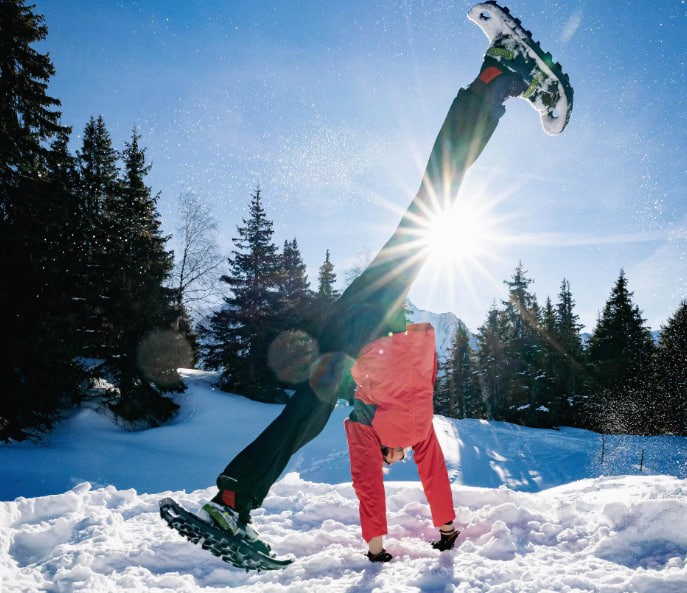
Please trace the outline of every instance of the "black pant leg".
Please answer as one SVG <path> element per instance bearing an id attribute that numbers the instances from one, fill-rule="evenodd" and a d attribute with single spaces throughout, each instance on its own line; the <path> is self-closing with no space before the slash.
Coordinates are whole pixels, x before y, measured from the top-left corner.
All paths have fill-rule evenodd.
<path id="1" fill-rule="evenodd" d="M 505 110 L 502 105 L 491 104 L 471 89 L 461 89 L 453 102 L 435 142 L 420 189 L 405 213 L 397 229 L 365 271 L 350 285 L 332 306 L 323 325 L 318 339 L 320 352 L 325 353 L 320 366 L 321 376 L 299 385 L 282 412 L 260 435 L 230 462 L 218 478 L 218 487 L 235 491 L 245 512 L 259 506 L 296 451 L 319 434 L 326 424 L 339 396 L 351 388 L 350 365 L 362 346 L 379 337 L 405 329 L 403 305 L 408 292 L 424 261 L 423 243 L 416 238 L 428 211 L 445 206 L 455 198 L 467 168 L 479 155 L 491 136 Z"/>

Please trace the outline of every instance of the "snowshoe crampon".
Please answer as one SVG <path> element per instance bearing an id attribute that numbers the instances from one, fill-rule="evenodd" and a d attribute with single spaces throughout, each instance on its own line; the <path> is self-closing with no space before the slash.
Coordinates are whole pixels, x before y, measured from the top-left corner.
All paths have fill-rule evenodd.
<path id="1" fill-rule="evenodd" d="M 568 77 L 563 71 L 559 63 L 555 63 L 550 53 L 543 51 L 539 43 L 532 39 L 532 34 L 522 27 L 520 20 L 512 16 L 507 8 L 499 6 L 496 2 L 488 1 L 475 5 L 468 13 L 468 18 L 478 25 L 489 39 L 491 45 L 486 54 L 499 59 L 503 65 L 522 76 L 529 88 L 519 97 L 529 101 L 532 107 L 539 112 L 542 126 L 545 132 L 550 135 L 556 135 L 562 132 L 571 117 L 573 102 L 573 90 Z"/>
<path id="2" fill-rule="evenodd" d="M 166 498 L 159 501 L 160 514 L 162 518 L 169 526 L 191 542 L 200 546 L 225 562 L 239 568 L 258 571 L 282 569 L 293 562 L 293 558 L 279 558 L 270 554 L 266 554 L 260 550 L 265 548 L 265 544 L 257 540 L 251 540 L 220 529 L 202 520 L 182 507 L 177 502 L 170 498 Z"/>

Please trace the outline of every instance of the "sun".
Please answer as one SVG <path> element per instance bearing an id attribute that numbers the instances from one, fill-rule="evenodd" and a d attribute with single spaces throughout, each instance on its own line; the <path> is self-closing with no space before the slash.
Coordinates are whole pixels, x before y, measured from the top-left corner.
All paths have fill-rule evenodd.
<path id="1" fill-rule="evenodd" d="M 497 225 L 489 206 L 464 199 L 457 201 L 449 207 L 432 215 L 427 221 L 423 240 L 427 250 L 428 261 L 435 266 L 441 267 L 458 265 L 463 266 L 469 263 L 477 264 L 481 259 L 492 256 L 498 240 Z"/>

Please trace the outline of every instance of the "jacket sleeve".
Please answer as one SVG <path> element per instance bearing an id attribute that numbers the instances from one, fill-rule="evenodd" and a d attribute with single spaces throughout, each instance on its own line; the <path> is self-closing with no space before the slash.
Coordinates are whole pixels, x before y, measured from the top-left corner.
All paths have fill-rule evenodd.
<path id="1" fill-rule="evenodd" d="M 363 540 L 368 541 L 374 537 L 387 534 L 386 507 L 384 485 L 383 481 L 381 444 L 373 428 L 367 425 L 347 419 L 345 425 L 349 451 L 350 464 L 353 487 L 359 501 L 359 511 Z"/>

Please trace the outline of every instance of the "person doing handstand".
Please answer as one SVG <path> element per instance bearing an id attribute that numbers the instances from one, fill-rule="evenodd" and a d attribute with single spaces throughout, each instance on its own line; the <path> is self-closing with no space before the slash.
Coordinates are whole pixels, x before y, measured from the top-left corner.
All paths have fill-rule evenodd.
<path id="1" fill-rule="evenodd" d="M 477 77 L 465 88 L 459 89 L 435 141 L 419 188 L 390 238 L 362 274 L 333 302 L 316 338 L 320 353 L 307 380 L 297 385 L 280 415 L 217 476 L 217 495 L 202 507 L 209 520 L 224 529 L 258 539 L 249 525 L 251 511 L 261 505 L 273 483 L 278 479 L 293 454 L 323 430 L 339 397 L 345 397 L 355 381 L 354 411 L 345 423 L 350 452 L 353 485 L 359 500 L 363 537 L 368 543 L 368 558 L 373 561 L 390 560 L 382 545 L 386 530 L 381 463 L 397 461 L 405 447 L 412 447 L 433 519 L 441 537 L 434 545 L 440 550 L 452 547 L 457 534 L 451 523 L 456 516 L 444 459 L 432 426 L 432 393 L 436 367 L 434 332 L 429 324 L 405 324 L 404 301 L 427 255 L 426 244 L 419 238 L 426 234 L 427 221 L 458 199 L 459 188 L 468 168 L 481 153 L 505 112 L 504 102 L 511 97 L 524 98 L 539 112 L 543 129 L 552 136 L 563 131 L 572 110 L 572 91 L 567 77 L 511 15 L 493 1 L 476 5 L 469 14 L 491 40 Z"/>

